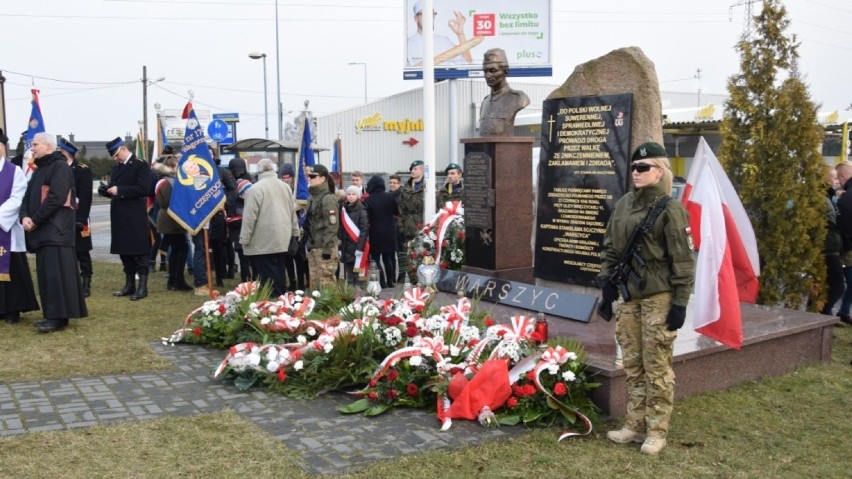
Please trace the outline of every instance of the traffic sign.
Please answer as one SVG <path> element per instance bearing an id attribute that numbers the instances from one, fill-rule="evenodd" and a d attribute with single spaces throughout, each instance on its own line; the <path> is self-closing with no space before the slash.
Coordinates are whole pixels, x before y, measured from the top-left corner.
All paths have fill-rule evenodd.
<path id="1" fill-rule="evenodd" d="M 224 143 L 229 136 L 229 129 L 227 123 L 218 119 L 216 119 L 211 121 L 208 125 L 207 131 L 210 138 L 215 141 L 220 143 Z"/>

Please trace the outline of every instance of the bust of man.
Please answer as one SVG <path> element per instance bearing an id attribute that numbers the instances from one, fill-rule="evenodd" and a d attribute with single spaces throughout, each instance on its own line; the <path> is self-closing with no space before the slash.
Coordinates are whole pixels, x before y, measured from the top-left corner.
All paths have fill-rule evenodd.
<path id="1" fill-rule="evenodd" d="M 529 105 L 530 101 L 527 95 L 521 91 L 511 89 L 506 80 L 509 71 L 509 67 L 505 51 L 495 47 L 485 52 L 483 62 L 484 76 L 487 84 L 491 89 L 491 94 L 485 97 L 481 105 L 480 114 L 480 136 L 512 136 L 515 117 L 518 111 Z"/>

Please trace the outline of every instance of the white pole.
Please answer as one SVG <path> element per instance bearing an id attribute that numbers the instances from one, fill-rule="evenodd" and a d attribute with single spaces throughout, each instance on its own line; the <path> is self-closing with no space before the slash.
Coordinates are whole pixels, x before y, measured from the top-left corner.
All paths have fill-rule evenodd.
<path id="1" fill-rule="evenodd" d="M 424 225 L 435 215 L 435 162 L 436 140 L 434 70 L 434 65 L 433 0 L 424 0 L 422 18 L 424 44 L 423 67 L 423 109 L 424 127 L 423 136 L 425 172 L 424 211 Z"/>
<path id="2" fill-rule="evenodd" d="M 459 143 L 458 120 L 458 96 L 457 91 L 458 85 L 456 79 L 448 79 L 448 105 L 449 103 L 448 113 L 449 117 L 447 122 L 449 131 L 449 150 L 448 154 L 449 162 L 460 164 L 459 159 Z"/>

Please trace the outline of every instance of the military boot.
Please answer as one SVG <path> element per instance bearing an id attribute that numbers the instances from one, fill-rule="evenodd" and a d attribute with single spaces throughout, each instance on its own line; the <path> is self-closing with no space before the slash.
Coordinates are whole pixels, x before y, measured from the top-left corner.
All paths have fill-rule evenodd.
<path id="1" fill-rule="evenodd" d="M 89 297 L 91 293 L 91 277 L 83 276 L 82 279 L 82 288 L 83 296 L 85 297 Z"/>
<path id="2" fill-rule="evenodd" d="M 608 432 L 606 437 L 610 440 L 617 443 L 624 444 L 632 442 L 641 443 L 646 440 L 646 434 L 644 433 L 634 431 L 624 426 L 622 429 Z"/>
<path id="3" fill-rule="evenodd" d="M 119 291 L 113 292 L 113 296 L 119 297 L 128 296 L 134 294 L 136 290 L 135 279 L 135 274 L 126 274 L 126 282 L 123 288 L 122 287 Z"/>
<path id="4" fill-rule="evenodd" d="M 136 301 L 148 297 L 147 285 L 148 275 L 144 275 L 140 274 L 139 279 L 139 283 L 135 293 L 131 296 L 130 301 Z"/>
<path id="5" fill-rule="evenodd" d="M 666 439 L 664 438 L 653 436 L 648 436 L 641 447 L 640 452 L 644 454 L 657 455 L 666 445 Z"/>

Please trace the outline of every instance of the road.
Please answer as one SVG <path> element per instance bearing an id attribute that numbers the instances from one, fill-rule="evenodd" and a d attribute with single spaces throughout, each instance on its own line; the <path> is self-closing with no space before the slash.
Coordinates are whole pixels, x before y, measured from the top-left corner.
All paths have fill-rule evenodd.
<path id="1" fill-rule="evenodd" d="M 110 203 L 96 204 L 92 206 L 90 213 L 90 223 L 92 231 L 92 240 L 93 244 L 92 259 L 95 261 L 100 261 L 120 263 L 120 259 L 118 255 L 113 255 L 109 254 L 111 238 L 110 233 Z"/>

